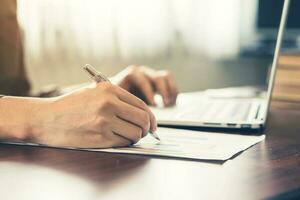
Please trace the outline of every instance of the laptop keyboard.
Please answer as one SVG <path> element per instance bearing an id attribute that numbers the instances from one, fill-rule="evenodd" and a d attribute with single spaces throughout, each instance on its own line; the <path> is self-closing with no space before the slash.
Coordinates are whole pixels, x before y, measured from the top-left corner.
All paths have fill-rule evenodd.
<path id="1" fill-rule="evenodd" d="M 168 119 L 184 119 L 189 120 L 212 121 L 222 121 L 226 120 L 235 121 L 243 121 L 247 120 L 251 107 L 251 101 L 245 101 L 225 100 L 207 99 L 209 100 L 204 100 L 199 103 L 192 105 L 191 104 L 187 105 L 181 105 L 179 109 L 178 107 L 172 111 L 165 112 L 163 118 Z"/>

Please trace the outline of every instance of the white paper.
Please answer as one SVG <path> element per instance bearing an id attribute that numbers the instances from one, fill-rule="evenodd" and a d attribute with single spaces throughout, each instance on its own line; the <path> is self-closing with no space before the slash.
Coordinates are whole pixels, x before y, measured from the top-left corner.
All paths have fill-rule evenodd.
<path id="1" fill-rule="evenodd" d="M 258 136 L 254 136 L 230 134 L 217 133 L 194 131 L 166 128 L 158 128 L 157 133 L 162 141 L 157 141 L 149 135 L 147 136 L 131 147 L 121 148 L 97 149 L 85 149 L 89 151 L 96 151 L 116 153 L 134 154 L 153 155 L 167 157 L 186 158 L 204 160 L 215 160 L 224 161 L 229 159 L 233 156 L 242 151 L 265 139 L 265 135 Z"/>
<path id="2" fill-rule="evenodd" d="M 135 154 L 160 156 L 164 157 L 185 158 L 190 159 L 205 160 L 226 161 L 238 153 L 247 149 L 255 144 L 264 140 L 266 135 L 256 136 L 230 134 L 194 131 L 180 129 L 166 128 L 158 128 L 157 133 L 162 141 L 159 141 L 148 135 L 136 144 L 130 147 L 101 149 L 79 149 L 86 151 L 107 152 L 112 153 Z M 19 145 L 40 146 L 46 146 L 33 143 L 13 142 L 9 142 L 1 141 L 3 143 Z M 68 149 L 77 149 L 75 148 L 65 148 Z"/>

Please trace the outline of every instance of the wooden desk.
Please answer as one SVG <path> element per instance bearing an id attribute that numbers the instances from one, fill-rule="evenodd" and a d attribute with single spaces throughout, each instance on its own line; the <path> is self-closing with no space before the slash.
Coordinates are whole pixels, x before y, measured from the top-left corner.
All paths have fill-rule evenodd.
<path id="1" fill-rule="evenodd" d="M 118 199 L 142 200 L 163 199 L 178 199 L 182 200 L 197 199 L 258 199 L 271 197 L 300 187 L 300 111 L 286 106 L 279 106 L 277 101 L 271 108 L 269 121 L 266 131 L 267 137 L 265 141 L 253 147 L 223 164 L 215 163 L 153 158 L 143 156 L 123 155 L 44 148 L 0 145 L 0 193 L 1 199 L 31 199 L 56 199 L 73 200 L 82 199 L 86 200 L 103 199 L 113 200 Z"/>

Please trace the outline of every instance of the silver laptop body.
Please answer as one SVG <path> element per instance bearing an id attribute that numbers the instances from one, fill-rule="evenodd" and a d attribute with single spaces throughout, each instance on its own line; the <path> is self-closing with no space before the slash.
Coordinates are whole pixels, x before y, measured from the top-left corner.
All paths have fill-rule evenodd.
<path id="1" fill-rule="evenodd" d="M 235 97 L 230 98 L 216 97 L 206 92 L 183 93 L 178 96 L 177 105 L 169 108 L 152 108 L 152 110 L 156 116 L 159 125 L 185 126 L 200 127 L 222 128 L 249 129 L 259 129 L 264 127 L 266 122 L 272 94 L 278 61 L 284 34 L 290 0 L 285 0 L 282 12 L 272 64 L 267 90 L 263 91 L 256 91 L 258 95 L 247 98 Z M 242 87 L 238 89 L 232 88 L 237 93 L 253 93 L 253 88 L 246 87 L 244 92 Z"/>

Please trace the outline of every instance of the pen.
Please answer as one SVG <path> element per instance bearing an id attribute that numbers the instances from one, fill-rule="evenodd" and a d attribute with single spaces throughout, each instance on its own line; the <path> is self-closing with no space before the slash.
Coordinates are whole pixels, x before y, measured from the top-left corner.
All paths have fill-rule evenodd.
<path id="1" fill-rule="evenodd" d="M 111 83 L 109 79 L 104 75 L 98 71 L 92 66 L 90 64 L 86 64 L 83 68 L 95 82 L 99 83 L 100 82 L 107 82 Z M 160 139 L 156 133 L 152 131 L 149 130 L 150 135 L 156 139 L 160 141 Z"/>

